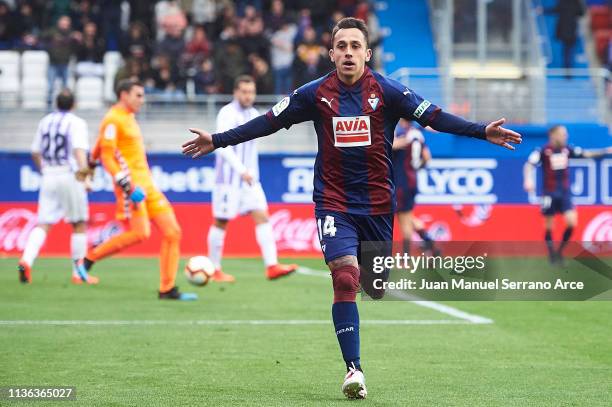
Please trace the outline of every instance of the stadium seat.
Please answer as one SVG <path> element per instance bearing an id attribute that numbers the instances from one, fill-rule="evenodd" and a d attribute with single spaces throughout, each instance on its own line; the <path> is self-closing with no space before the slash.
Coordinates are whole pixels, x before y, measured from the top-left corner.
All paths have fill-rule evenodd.
<path id="1" fill-rule="evenodd" d="M 48 87 L 47 72 L 49 64 L 49 57 L 47 51 L 34 51 L 31 50 L 23 52 L 21 59 L 22 83 L 22 106 L 26 109 L 40 109 L 47 107 L 47 93 Z"/>
<path id="2" fill-rule="evenodd" d="M 47 51 L 25 51 L 22 56 L 21 60 L 22 72 L 22 76 L 24 80 L 28 77 L 35 76 L 43 76 L 46 78 L 47 74 L 47 70 L 49 63 L 49 57 Z"/>
<path id="3" fill-rule="evenodd" d="M 14 51 L 0 51 L 0 104 L 3 106 L 15 106 L 17 102 L 19 91 L 19 63 L 20 57 L 18 52 Z"/>
<path id="4" fill-rule="evenodd" d="M 104 83 L 102 79 L 97 77 L 81 77 L 76 82 L 76 86 L 75 95 L 77 103 L 77 107 L 81 109 L 99 109 L 103 107 Z"/>
<path id="5" fill-rule="evenodd" d="M 105 53 L 103 62 L 104 64 L 104 100 L 109 101 L 115 101 L 114 88 L 114 80 L 116 73 L 120 66 L 122 62 L 121 54 L 116 51 L 109 51 Z"/>
<path id="6" fill-rule="evenodd" d="M 22 82 L 21 90 L 22 98 L 22 107 L 25 109 L 44 109 L 47 105 L 47 93 L 48 83 L 46 74 L 42 76 L 24 76 Z"/>
<path id="7" fill-rule="evenodd" d="M 606 6 L 591 6 L 589 9 L 590 18 L 591 22 L 591 27 L 592 31 L 596 31 L 602 29 L 609 29 L 610 27 L 611 19 L 610 21 L 611 16 L 610 9 Z"/>

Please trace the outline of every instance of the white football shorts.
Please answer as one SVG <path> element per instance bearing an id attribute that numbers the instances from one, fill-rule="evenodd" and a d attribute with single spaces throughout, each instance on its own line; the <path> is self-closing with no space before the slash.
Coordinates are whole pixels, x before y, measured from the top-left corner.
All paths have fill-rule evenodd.
<path id="1" fill-rule="evenodd" d="M 58 173 L 45 173 L 42 177 L 38 203 L 38 222 L 42 224 L 56 224 L 63 218 L 67 223 L 72 223 L 89 220 L 89 216 L 87 194 L 84 184 L 76 180 L 74 172 L 69 171 Z"/>
<path id="2" fill-rule="evenodd" d="M 236 187 L 226 184 L 217 184 L 213 187 L 212 194 L 212 199 L 213 217 L 217 219 L 231 220 L 238 215 L 242 215 L 250 212 L 254 210 L 268 210 L 267 201 L 261 183 L 255 182 L 251 185 L 245 184 L 240 187 Z"/>

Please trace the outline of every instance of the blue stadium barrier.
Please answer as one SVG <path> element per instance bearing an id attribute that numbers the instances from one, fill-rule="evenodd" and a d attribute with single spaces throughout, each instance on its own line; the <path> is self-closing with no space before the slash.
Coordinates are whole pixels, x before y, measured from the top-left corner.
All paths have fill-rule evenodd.
<path id="1" fill-rule="evenodd" d="M 421 192 L 431 195 L 432 203 L 493 203 L 526 204 L 529 198 L 522 188 L 522 169 L 528 154 L 536 147 L 544 144 L 546 135 L 545 128 L 531 126 L 513 127 L 522 132 L 526 142 L 513 153 L 485 142 L 441 134 L 427 135 L 427 140 L 432 149 L 434 160 L 425 171 L 419 173 L 419 184 L 427 188 Z M 156 185 L 163 191 L 172 202 L 210 202 L 212 189 L 216 179 L 213 156 L 208 156 L 198 160 L 191 160 L 179 154 L 164 154 L 154 153 L 147 156 Z M 260 167 L 261 180 L 269 201 L 273 203 L 312 203 L 314 154 L 261 154 Z M 36 202 L 42 176 L 34 169 L 30 155 L 26 153 L 0 152 L 0 166 L 3 170 L 3 185 L 0 191 L 0 203 L 14 202 L 17 208 L 21 202 Z M 612 157 L 599 160 L 586 159 L 570 162 L 572 191 L 580 204 L 608 204 L 612 202 Z M 598 130 L 596 126 L 571 126 L 571 142 L 590 148 L 611 144 L 611 138 L 591 136 Z M 108 174 L 98 168 L 93 184 L 94 192 L 90 194 L 90 202 L 110 202 L 114 200 L 112 180 Z M 464 187 L 468 184 L 475 188 L 469 191 Z"/>

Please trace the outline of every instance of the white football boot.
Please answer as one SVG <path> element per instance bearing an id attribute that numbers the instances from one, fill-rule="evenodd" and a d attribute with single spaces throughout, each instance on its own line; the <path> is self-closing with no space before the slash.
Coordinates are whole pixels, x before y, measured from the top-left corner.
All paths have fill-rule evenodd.
<path id="1" fill-rule="evenodd" d="M 365 384 L 365 378 L 363 372 L 357 370 L 354 366 L 349 369 L 346 375 L 342 387 L 342 391 L 345 396 L 349 399 L 365 399 L 367 395 L 367 392 Z"/>

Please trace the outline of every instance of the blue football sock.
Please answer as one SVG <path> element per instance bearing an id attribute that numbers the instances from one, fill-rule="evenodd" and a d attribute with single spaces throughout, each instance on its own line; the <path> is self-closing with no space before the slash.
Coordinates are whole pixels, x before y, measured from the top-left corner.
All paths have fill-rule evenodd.
<path id="1" fill-rule="evenodd" d="M 357 306 L 355 302 L 339 302 L 332 305 L 332 316 L 336 333 L 343 357 L 348 368 L 353 366 L 361 371 L 360 362 L 360 350 L 359 327 L 359 316 Z"/>

